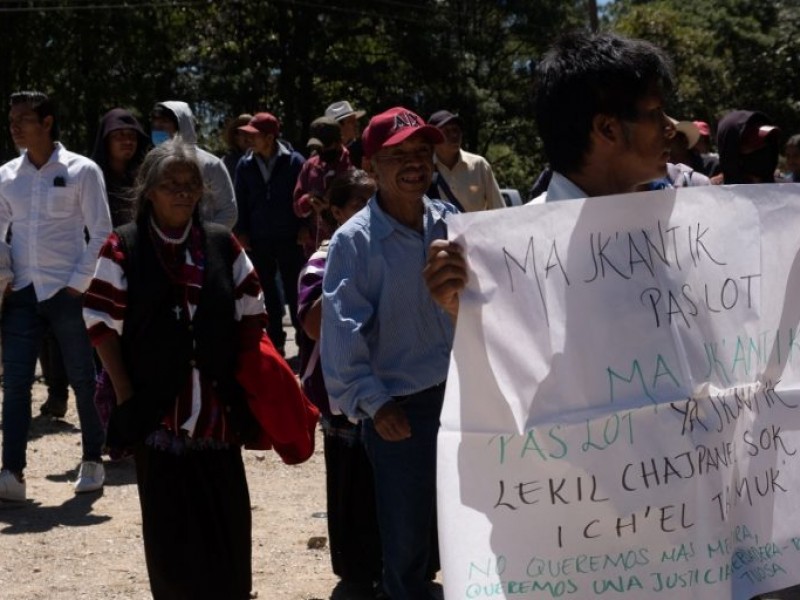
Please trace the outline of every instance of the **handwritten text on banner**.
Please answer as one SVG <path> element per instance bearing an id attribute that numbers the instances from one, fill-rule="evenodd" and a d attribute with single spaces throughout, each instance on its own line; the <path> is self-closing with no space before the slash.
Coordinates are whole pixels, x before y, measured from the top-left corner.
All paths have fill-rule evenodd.
<path id="1" fill-rule="evenodd" d="M 450 222 L 450 235 L 466 250 L 471 278 L 462 298 L 439 440 L 439 519 L 446 596 L 448 600 L 482 598 L 585 598 L 608 597 L 739 600 L 800 582 L 800 302 L 800 186 L 786 185 L 695 188 L 570 201 L 460 216 Z"/>

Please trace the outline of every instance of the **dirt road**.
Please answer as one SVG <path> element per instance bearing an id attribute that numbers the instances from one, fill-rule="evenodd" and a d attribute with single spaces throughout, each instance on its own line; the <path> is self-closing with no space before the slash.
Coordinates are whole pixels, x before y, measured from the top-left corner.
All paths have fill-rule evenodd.
<path id="1" fill-rule="evenodd" d="M 70 482 L 76 478 L 80 455 L 80 439 L 73 397 L 64 421 L 38 416 L 45 392 L 41 385 L 35 386 L 34 418 L 28 452 L 28 502 L 22 505 L 0 505 L 0 597 L 4 600 L 74 599 L 95 600 L 136 600 L 150 597 L 141 541 L 139 508 L 133 465 L 129 460 L 107 464 L 107 483 L 102 493 L 74 496 Z M 254 587 L 259 599 L 277 600 L 344 599 L 336 589 L 337 579 L 330 571 L 327 548 L 308 548 L 326 542 L 324 467 L 320 439 L 315 454 L 306 464 L 288 467 L 273 452 L 245 452 L 253 515 L 253 559 Z"/>

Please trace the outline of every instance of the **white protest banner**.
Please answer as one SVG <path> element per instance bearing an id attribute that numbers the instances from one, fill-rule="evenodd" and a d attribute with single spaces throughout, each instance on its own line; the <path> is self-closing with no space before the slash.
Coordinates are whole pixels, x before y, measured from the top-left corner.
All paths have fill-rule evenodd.
<path id="1" fill-rule="evenodd" d="M 438 444 L 439 525 L 445 595 L 448 600 L 487 598 L 596 598 L 743 599 L 800 582 L 800 222 L 800 186 L 789 184 L 694 188 L 561 202 L 460 216 L 450 222 L 450 236 L 465 249 L 471 277 L 462 297 Z"/>

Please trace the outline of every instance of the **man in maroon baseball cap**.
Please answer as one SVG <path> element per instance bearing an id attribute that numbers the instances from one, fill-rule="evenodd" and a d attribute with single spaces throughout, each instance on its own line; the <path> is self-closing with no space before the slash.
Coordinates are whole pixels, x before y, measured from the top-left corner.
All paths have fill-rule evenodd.
<path id="1" fill-rule="evenodd" d="M 402 107 L 395 107 L 377 115 L 371 119 L 362 136 L 365 157 L 370 160 L 379 150 L 403 143 L 406 139 L 415 134 L 432 145 L 444 142 L 442 132 L 436 127 L 429 125 L 418 115 Z"/>
<path id="2" fill-rule="evenodd" d="M 433 146 L 444 141 L 440 129 L 429 125 L 418 115 L 402 107 L 395 107 L 373 117 L 362 135 L 364 157 L 369 164 L 371 172 L 376 179 L 379 188 L 378 203 L 387 214 L 409 228 L 422 231 L 424 208 L 423 197 L 431 182 L 433 170 Z"/>
<path id="3" fill-rule="evenodd" d="M 297 239 L 303 222 L 293 211 L 293 194 L 304 160 L 303 156 L 279 139 L 280 123 L 275 116 L 267 112 L 259 112 L 254 115 L 247 124 L 237 128 L 246 134 L 252 151 L 240 159 L 235 172 L 235 189 L 239 212 L 235 232 L 250 256 L 262 285 L 269 319 L 267 333 L 277 349 L 283 354 L 286 338 L 281 316 L 284 312 L 282 297 L 286 301 L 293 326 L 297 333 L 301 327 L 297 318 L 297 280 L 305 260 Z M 275 282 L 276 274 L 281 276 L 283 295 Z"/>
<path id="4" fill-rule="evenodd" d="M 330 244 L 323 283 L 323 309 L 320 359 L 332 408 L 362 422 L 366 448 L 373 467 L 384 567 L 383 586 L 392 600 L 431 600 L 427 573 L 438 568 L 431 552 L 435 544 L 436 440 L 454 324 L 447 314 L 433 302 L 421 276 L 428 247 L 432 240 L 446 238 L 445 219 L 456 211 L 452 205 L 425 197 L 432 178 L 434 145 L 443 141 L 442 133 L 407 108 L 395 107 L 372 118 L 363 135 L 363 149 L 379 189 L 368 205 L 338 229 Z"/>
<path id="5" fill-rule="evenodd" d="M 261 112 L 254 115 L 247 124 L 238 128 L 241 131 L 251 134 L 260 134 L 278 136 L 280 128 L 279 120 L 271 114 L 266 112 Z"/>

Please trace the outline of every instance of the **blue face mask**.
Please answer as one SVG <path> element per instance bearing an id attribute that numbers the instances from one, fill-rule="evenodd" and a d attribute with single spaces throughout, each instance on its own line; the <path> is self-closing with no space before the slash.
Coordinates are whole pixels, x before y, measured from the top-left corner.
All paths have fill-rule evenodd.
<path id="1" fill-rule="evenodd" d="M 157 146 L 165 142 L 170 139 L 170 135 L 166 131 L 160 130 L 152 130 L 151 135 L 151 140 L 154 145 Z"/>

